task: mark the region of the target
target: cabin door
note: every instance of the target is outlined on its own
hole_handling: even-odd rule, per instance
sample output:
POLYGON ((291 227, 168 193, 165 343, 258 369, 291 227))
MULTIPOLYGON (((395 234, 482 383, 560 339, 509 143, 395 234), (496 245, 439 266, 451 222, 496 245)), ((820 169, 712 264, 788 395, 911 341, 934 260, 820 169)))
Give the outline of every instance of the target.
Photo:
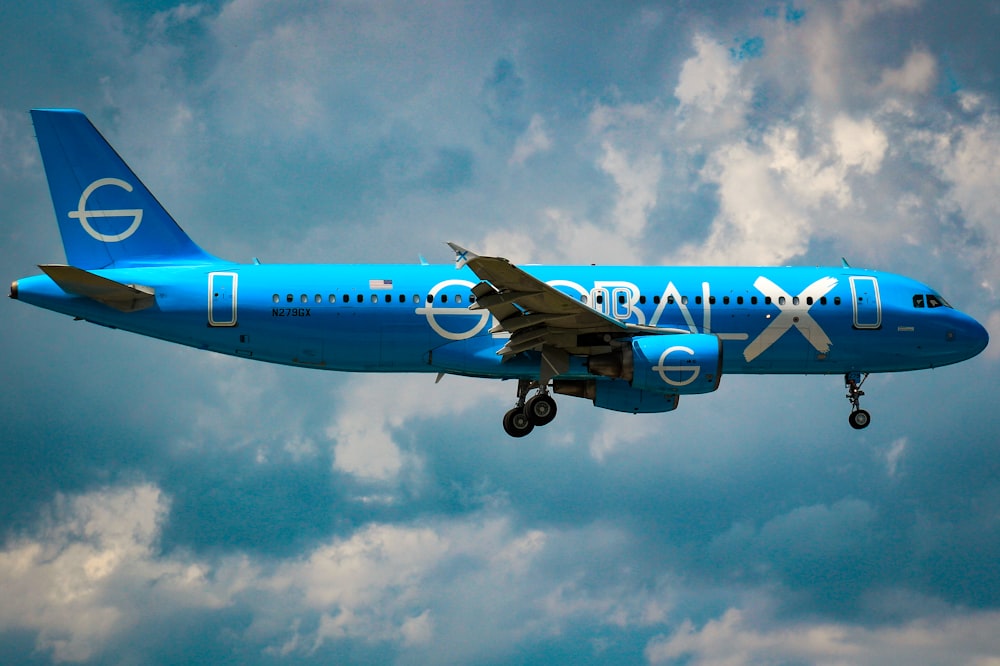
POLYGON ((208 287, 208 325, 214 327, 231 327, 237 325, 237 286, 238 274, 231 272, 213 272, 209 274, 208 287))
POLYGON ((854 327, 858 329, 877 329, 881 327, 881 305, 877 279, 873 277, 856 276, 850 278, 850 282, 853 299, 854 327))

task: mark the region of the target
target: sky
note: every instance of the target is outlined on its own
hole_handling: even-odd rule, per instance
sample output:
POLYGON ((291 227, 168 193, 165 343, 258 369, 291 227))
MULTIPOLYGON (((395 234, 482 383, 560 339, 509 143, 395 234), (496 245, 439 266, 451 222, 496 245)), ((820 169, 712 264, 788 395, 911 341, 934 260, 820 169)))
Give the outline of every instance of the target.
MULTIPOLYGON (((866 431, 851 430, 841 376, 724 377, 715 394, 685 397, 673 413, 635 416, 597 410, 584 400, 561 397, 557 422, 520 441, 505 436, 499 420, 515 399, 510 383, 428 375, 346 375, 253 363, 112 331, 2 298, 0 341, 0 662, 50 664, 221 663, 574 664, 999 664, 1000 655, 1000 413, 995 404, 1000 345, 956 367, 869 378, 863 403, 874 419, 866 431)), ((451 262, 447 241, 528 263, 840 265, 840 259, 928 282, 1000 338, 1000 2, 889 0, 750 2, 194 2, 43 1, 0 5, 0 266, 11 281, 64 258, 27 109, 75 106, 88 115, 197 243, 213 254, 241 262, 451 262)))

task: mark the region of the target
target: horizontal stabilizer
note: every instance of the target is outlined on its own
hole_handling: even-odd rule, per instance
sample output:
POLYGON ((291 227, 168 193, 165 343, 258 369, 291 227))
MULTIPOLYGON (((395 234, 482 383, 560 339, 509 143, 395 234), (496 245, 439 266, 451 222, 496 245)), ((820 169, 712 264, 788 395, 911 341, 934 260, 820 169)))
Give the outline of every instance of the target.
POLYGON ((149 308, 155 304, 155 290, 146 286, 120 283, 72 266, 60 265, 40 265, 39 267, 65 292, 92 299, 122 312, 132 312, 149 308))

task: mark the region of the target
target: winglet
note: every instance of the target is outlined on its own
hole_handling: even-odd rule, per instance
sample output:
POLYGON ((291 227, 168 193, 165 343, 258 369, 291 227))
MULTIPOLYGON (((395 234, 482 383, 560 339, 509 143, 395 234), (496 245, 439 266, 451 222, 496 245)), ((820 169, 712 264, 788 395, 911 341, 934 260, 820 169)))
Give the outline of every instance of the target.
POLYGON ((448 246, 456 252, 455 265, 456 270, 463 268, 467 264, 474 259, 478 258, 478 255, 452 242, 447 242, 448 246))

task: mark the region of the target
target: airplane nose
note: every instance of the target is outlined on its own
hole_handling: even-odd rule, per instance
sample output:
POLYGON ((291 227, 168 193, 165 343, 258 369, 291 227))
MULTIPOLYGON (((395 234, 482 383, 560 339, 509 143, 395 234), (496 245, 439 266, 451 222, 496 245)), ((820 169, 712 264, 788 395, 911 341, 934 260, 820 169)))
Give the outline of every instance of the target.
POLYGON ((958 313, 960 316, 956 318, 946 332, 946 339, 962 349, 964 358, 971 358, 982 352, 987 346, 989 342, 989 334, 983 325, 970 316, 958 313))

